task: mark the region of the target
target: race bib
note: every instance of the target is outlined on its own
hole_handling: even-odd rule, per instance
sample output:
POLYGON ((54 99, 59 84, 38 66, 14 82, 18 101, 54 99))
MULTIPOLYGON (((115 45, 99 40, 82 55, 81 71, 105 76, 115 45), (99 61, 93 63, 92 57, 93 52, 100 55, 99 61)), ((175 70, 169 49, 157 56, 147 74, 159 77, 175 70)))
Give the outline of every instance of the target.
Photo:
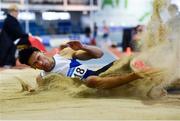
POLYGON ((70 77, 74 78, 78 78, 82 79, 86 72, 87 71, 87 67, 83 65, 81 65, 70 69, 68 75, 70 77))

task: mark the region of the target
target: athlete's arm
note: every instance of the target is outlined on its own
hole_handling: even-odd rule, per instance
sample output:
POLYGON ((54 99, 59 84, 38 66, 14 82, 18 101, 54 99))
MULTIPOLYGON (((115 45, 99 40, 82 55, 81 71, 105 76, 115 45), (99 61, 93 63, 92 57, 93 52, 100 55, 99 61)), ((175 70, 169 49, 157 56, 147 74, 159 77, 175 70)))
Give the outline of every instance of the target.
POLYGON ((73 57, 81 60, 86 60, 94 58, 99 58, 103 56, 103 53, 100 48, 93 46, 87 45, 83 45, 78 41, 71 41, 67 43, 68 46, 74 50, 76 51, 73 53, 73 57))
POLYGON ((85 80, 87 81, 84 81, 87 86, 92 88, 107 89, 115 88, 128 83, 135 80, 143 78, 143 77, 133 72, 131 73, 126 74, 128 75, 118 75, 110 77, 104 77, 94 76, 90 76, 85 80))

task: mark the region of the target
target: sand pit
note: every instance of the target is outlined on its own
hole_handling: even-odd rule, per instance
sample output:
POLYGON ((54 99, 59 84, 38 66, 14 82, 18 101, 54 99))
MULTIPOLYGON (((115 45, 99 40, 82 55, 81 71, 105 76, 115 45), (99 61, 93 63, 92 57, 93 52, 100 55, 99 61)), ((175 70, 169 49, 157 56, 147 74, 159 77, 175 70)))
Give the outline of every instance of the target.
POLYGON ((125 74, 131 72, 135 72, 139 73, 137 68, 134 67, 135 62, 143 60, 146 64, 154 68, 158 68, 161 69, 155 72, 141 73, 144 77, 117 88, 109 90, 101 90, 88 88, 78 80, 74 80, 55 74, 50 75, 45 78, 46 85, 44 87, 36 88, 35 78, 40 71, 27 68, 19 70, 15 69, 6 69, 0 71, 0 119, 13 119, 18 120, 23 119, 27 119, 31 120, 36 119, 59 119, 89 120, 93 119, 98 120, 129 119, 140 120, 144 119, 145 120, 151 119, 152 120, 160 119, 165 120, 180 120, 180 94, 168 94, 165 96, 160 96, 162 90, 166 89, 169 86, 175 81, 179 79, 180 72, 179 67, 180 55, 179 46, 180 48, 179 37, 179 17, 180 15, 172 17, 166 23, 161 15, 161 11, 167 10, 169 4, 167 0, 154 0, 154 10, 151 22, 149 24, 143 38, 145 41, 142 54, 138 57, 122 57, 122 59, 114 64, 112 68, 111 68, 101 75, 102 76, 121 74, 125 74), (21 91, 22 88, 19 79, 33 86, 32 87, 38 89, 34 92, 21 91))
MULTIPOLYGON (((87 90, 92 93, 87 93, 87 92, 82 95, 77 96, 73 94, 79 94, 79 92, 75 92, 73 88, 70 83, 71 91, 65 88, 54 88, 47 91, 38 92, 38 93, 21 92, 21 87, 19 82, 16 77, 18 76, 19 78, 33 82, 35 77, 39 72, 39 71, 31 69, 25 69, 19 70, 13 69, 11 70, 4 70, 0 72, 0 84, 1 82, 0 91, 0 95, 1 99, 0 103, 1 111, 1 120, 6 119, 13 119, 18 120, 23 119, 27 119, 31 120, 36 119, 66 119, 87 120, 91 119, 102 120, 125 119, 138 119, 136 120, 145 119, 162 119, 166 120, 171 119, 180 119, 180 95, 169 95, 161 99, 153 100, 149 100, 138 98, 117 96, 112 96, 107 93, 103 92, 97 92, 97 90, 91 91, 93 90, 87 90), (69 93, 73 91, 75 93, 69 93)), ((87 88, 82 86, 78 88, 87 88)))

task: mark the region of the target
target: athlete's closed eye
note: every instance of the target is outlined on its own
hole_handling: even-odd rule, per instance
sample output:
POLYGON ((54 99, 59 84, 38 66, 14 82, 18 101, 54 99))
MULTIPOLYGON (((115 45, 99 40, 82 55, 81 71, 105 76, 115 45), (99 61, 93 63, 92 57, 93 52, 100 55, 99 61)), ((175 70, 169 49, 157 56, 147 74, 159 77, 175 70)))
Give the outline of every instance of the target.
POLYGON ((40 59, 40 55, 37 55, 37 56, 33 64, 32 63, 32 67, 35 69, 38 67, 36 67, 38 63, 38 62, 40 59))

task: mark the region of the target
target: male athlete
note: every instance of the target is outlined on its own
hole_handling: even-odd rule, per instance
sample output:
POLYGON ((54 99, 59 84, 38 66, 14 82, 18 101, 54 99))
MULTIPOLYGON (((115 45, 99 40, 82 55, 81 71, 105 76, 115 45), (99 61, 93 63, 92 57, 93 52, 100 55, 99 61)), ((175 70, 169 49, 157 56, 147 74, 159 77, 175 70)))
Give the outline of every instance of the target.
POLYGON ((40 85, 44 84, 43 83, 43 77, 52 72, 55 73, 63 74, 65 76, 74 78, 76 77, 82 80, 88 87, 95 88, 108 89, 117 87, 123 84, 125 84, 131 81, 141 78, 140 76, 135 73, 130 73, 126 75, 120 75, 108 77, 103 77, 97 76, 101 73, 104 72, 113 65, 113 62, 96 71, 91 71, 93 70, 89 69, 84 65, 78 62, 76 59, 82 60, 86 60, 99 58, 103 56, 103 52, 98 48, 94 46, 86 45, 81 44, 79 41, 69 41, 71 42, 67 42, 64 49, 59 52, 61 53, 56 54, 52 57, 49 57, 36 48, 32 47, 24 49, 19 52, 19 59, 22 64, 25 64, 30 66, 35 69, 37 68, 38 69, 43 70, 37 78, 37 83, 40 85))

